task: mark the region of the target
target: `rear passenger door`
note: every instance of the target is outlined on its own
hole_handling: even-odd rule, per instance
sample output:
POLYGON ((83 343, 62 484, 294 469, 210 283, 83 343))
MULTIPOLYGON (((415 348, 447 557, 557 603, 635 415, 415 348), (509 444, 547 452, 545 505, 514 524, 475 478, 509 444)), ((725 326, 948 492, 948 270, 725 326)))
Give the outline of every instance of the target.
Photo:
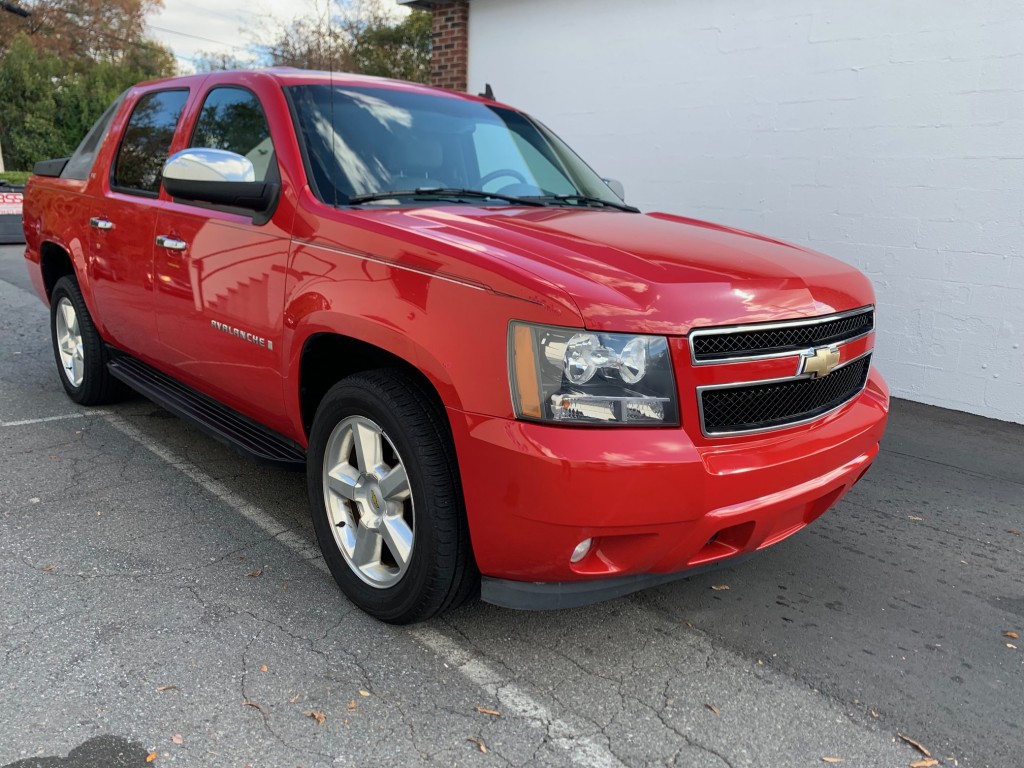
MULTIPOLYGON (((155 234, 155 259, 157 327, 164 354, 182 380, 266 425, 285 430, 281 346, 284 287, 290 235, 278 222, 289 217, 281 205, 268 222, 236 210, 176 200, 167 203, 157 219, 155 234)), ((215 85, 205 94, 186 146, 228 150, 251 159, 259 182, 281 180, 268 118, 260 99, 251 89, 234 85, 215 85)))
POLYGON ((87 262, 91 288, 109 342, 152 362, 157 352, 153 265, 153 243, 162 168, 168 156, 179 120, 188 97, 189 90, 178 88, 145 93, 136 103, 124 128, 108 177, 102 180, 100 196, 90 205, 88 257, 87 262))

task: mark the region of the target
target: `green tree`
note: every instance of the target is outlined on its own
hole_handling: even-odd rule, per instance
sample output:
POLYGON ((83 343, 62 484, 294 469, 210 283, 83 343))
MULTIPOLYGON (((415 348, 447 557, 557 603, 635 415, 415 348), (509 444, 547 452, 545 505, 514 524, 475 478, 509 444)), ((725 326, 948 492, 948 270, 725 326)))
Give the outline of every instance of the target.
POLYGON ((163 0, 39 0, 31 5, 32 16, 25 18, 0 12, 0 104, 19 106, 0 110, 0 137, 6 168, 28 171, 37 160, 70 155, 86 132, 117 94, 136 82, 174 73, 174 57, 168 49, 144 38, 144 14, 161 5, 163 0))
POLYGON ((19 105, 17 109, 6 107, 0 111, 0 140, 4 153, 5 167, 14 170, 28 170, 36 160, 57 156, 63 145, 54 121, 56 110, 55 90, 52 83, 60 71, 60 61, 57 56, 38 53, 25 35, 18 35, 11 43, 0 61, 0 105, 19 105))
POLYGON ((353 31, 352 51, 353 71, 365 74, 426 83, 430 79, 431 61, 432 19, 430 12, 414 10, 397 25, 388 19, 377 20, 353 31))

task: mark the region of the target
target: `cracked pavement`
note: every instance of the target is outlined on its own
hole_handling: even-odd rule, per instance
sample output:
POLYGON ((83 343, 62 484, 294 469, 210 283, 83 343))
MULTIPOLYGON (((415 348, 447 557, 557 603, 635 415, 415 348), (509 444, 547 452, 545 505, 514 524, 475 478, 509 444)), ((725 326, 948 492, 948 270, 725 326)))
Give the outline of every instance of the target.
POLYGON ((908 766, 922 756, 896 734, 919 740, 946 766, 1014 765, 1023 746, 1024 654, 1004 632, 1024 633, 1024 537, 1010 532, 1024 530, 1024 428, 898 401, 881 456, 865 482, 809 529, 742 564, 593 607, 550 613, 516 613, 477 602, 423 626, 400 628, 380 624, 351 607, 326 573, 308 520, 303 476, 256 466, 140 397, 93 412, 76 407, 63 396, 50 350, 46 311, 30 289, 18 248, 0 248, 0 596, 0 766, 7 768, 106 768, 143 765, 153 751, 156 766, 363 766, 385 764, 455 766, 812 766, 834 756, 845 766, 908 766))

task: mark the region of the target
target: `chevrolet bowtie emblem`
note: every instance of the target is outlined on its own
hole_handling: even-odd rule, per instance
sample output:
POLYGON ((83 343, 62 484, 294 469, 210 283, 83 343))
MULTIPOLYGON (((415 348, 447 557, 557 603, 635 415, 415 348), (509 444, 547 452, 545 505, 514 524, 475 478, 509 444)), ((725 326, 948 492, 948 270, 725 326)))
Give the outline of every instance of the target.
POLYGON ((840 351, 836 346, 830 347, 821 347, 814 349, 810 349, 802 353, 798 375, 809 375, 812 379, 826 376, 834 370, 839 364, 841 357, 840 351))

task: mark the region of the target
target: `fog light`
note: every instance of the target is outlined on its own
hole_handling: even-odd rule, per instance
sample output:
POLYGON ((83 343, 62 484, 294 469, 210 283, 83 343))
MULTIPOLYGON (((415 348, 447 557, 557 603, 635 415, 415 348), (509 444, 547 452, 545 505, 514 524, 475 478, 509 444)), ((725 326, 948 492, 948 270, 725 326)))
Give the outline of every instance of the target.
POLYGON ((578 544, 573 551, 570 557, 570 562, 574 564, 579 562, 589 553, 592 543, 592 538, 587 538, 578 544))

